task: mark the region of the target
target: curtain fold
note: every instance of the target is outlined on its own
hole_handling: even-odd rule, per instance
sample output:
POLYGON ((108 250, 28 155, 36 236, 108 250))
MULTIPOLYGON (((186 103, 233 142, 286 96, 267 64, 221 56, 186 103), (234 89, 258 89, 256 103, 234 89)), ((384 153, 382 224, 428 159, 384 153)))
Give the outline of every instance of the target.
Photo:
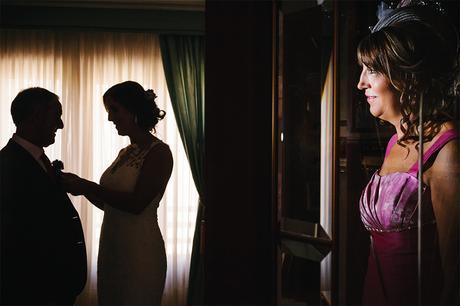
POLYGON ((204 36, 165 35, 159 35, 162 60, 171 101, 184 148, 191 167, 192 174, 199 196, 199 201, 192 252, 187 299, 187 305, 202 305, 204 297, 203 287, 204 267, 203 257, 204 221, 205 206, 203 201, 204 189, 204 143, 205 139, 204 128, 205 111, 204 80, 204 36))
MULTIPOLYGON (((137 81, 146 88, 152 88, 158 96, 156 104, 168 114, 157 126, 157 136, 168 144, 173 154, 174 164, 173 172, 158 211, 158 221, 165 241, 168 264, 163 306, 185 305, 189 273, 189 263, 196 216, 198 197, 188 163, 178 131, 169 97, 160 54, 158 35, 151 33, 94 32, 28 30, 1 30, 0 31, 0 147, 4 146, 15 130, 10 113, 11 102, 20 90, 34 86, 47 88, 59 96, 63 107, 64 129, 57 134, 56 143, 45 150, 50 159, 62 159, 66 171, 73 172, 94 181, 98 181, 102 173, 116 157, 120 149, 129 143, 128 137, 120 137, 107 117, 102 100, 103 93, 114 84, 128 80, 137 81)), ((103 212, 91 205, 82 197, 72 197, 72 201, 79 213, 83 224, 88 255, 88 284, 75 305, 96 306, 96 276, 99 235, 103 212)))

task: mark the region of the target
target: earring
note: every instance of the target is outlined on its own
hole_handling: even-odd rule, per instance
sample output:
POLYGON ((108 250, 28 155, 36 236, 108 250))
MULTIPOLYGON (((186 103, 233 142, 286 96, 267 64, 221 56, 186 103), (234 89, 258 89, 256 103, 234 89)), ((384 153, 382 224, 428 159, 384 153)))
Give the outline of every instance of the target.
POLYGON ((134 117, 134 122, 137 126, 138 124, 138 119, 136 114, 134 117))

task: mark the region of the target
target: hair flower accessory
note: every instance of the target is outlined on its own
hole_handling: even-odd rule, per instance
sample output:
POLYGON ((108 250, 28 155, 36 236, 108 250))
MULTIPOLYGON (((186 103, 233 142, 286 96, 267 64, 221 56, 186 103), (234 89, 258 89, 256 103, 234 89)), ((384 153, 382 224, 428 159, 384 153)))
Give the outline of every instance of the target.
POLYGON ((157 98, 157 96, 152 89, 149 89, 145 91, 146 95, 147 98, 149 99, 153 99, 153 100, 157 98))

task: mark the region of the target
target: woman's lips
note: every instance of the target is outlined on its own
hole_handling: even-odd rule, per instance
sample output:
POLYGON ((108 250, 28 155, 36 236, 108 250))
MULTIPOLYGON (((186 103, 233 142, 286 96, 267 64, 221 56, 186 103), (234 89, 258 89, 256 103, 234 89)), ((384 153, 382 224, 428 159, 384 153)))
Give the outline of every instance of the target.
POLYGON ((368 103, 372 103, 376 98, 376 96, 366 96, 367 100, 368 103))

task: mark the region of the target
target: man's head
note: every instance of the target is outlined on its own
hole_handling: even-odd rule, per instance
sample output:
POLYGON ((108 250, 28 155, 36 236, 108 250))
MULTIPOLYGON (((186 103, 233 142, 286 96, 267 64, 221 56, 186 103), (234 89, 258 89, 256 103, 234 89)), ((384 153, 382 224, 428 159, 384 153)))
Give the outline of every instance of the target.
POLYGON ((56 131, 63 128, 63 123, 61 119, 62 109, 58 96, 51 92, 43 88, 37 87, 22 90, 14 99, 11 106, 11 114, 14 122, 17 128, 17 133, 22 137, 40 147, 46 147, 54 143, 55 139, 56 131))

